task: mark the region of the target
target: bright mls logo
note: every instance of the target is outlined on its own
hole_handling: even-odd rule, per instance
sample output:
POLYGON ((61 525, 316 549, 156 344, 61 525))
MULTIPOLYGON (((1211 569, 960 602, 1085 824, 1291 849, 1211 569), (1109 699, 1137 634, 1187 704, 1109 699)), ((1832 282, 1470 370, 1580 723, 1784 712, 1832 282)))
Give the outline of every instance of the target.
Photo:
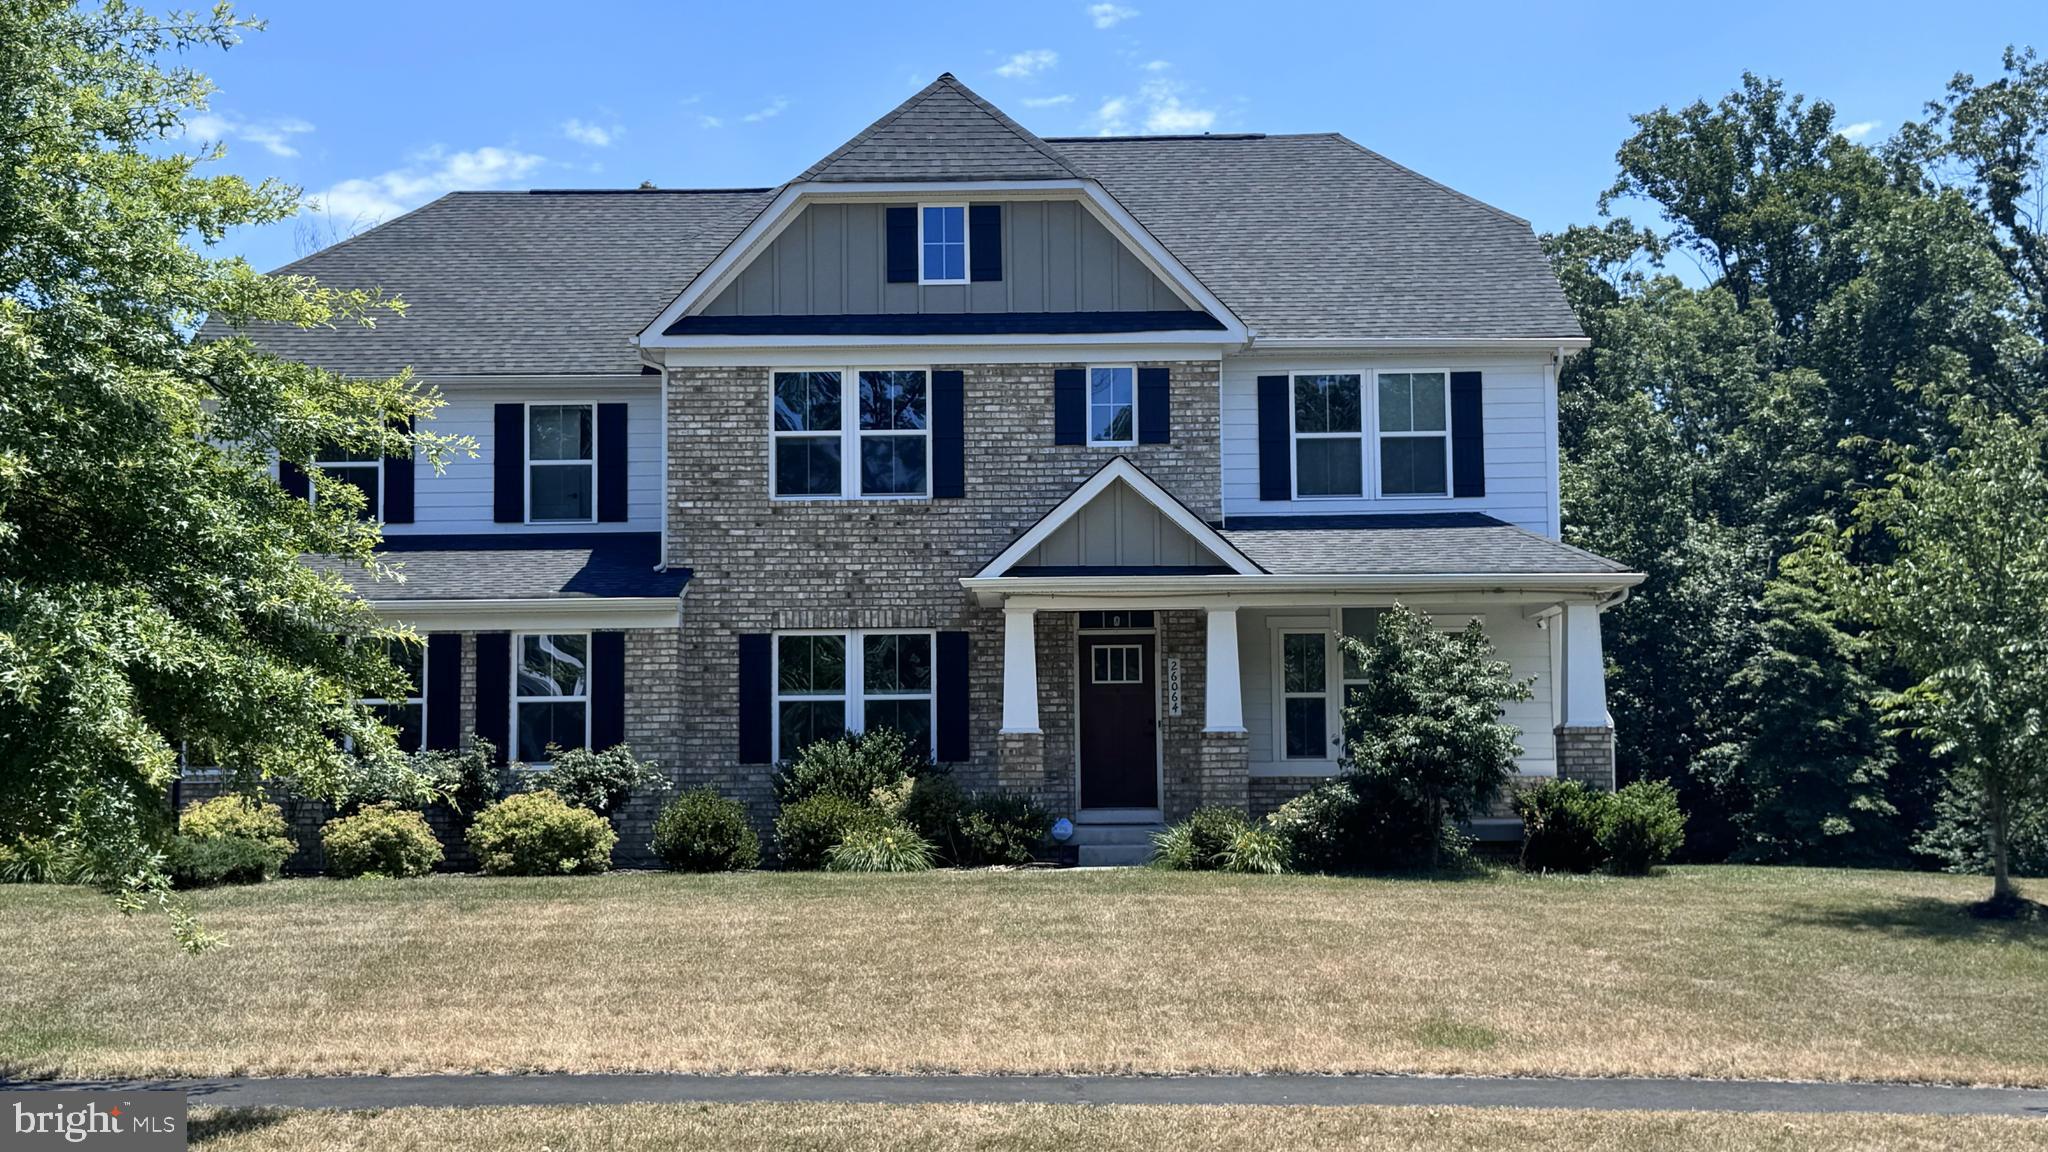
POLYGON ((139 1089, 134 1091, 0 1091, 0 1152, 33 1152, 70 1148, 103 1149, 113 1152, 163 1152, 186 1149, 187 1103, 183 1092, 139 1089))

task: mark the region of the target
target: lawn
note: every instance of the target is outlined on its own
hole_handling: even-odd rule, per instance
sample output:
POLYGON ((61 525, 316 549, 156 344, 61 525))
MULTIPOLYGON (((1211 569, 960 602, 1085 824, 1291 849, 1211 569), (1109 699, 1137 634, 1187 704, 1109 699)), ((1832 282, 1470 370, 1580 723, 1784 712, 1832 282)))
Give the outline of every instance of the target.
POLYGON ((0 992, 0 1070, 42 1076, 560 1070, 1097 1072, 1378 1071, 1911 1080, 2048 1085, 2048 923, 1980 925, 1958 911, 1986 888, 1982 880, 1923 874, 1717 867, 1681 868, 1648 880, 1501 875, 1466 881, 1245 877, 1128 871, 847 875, 765 873, 704 877, 646 874, 536 880, 293 881, 195 894, 194 908, 230 946, 199 958, 176 951, 160 918, 124 919, 91 891, 0 886, 0 938, 13 942, 0 992))
POLYGON ((1513 1148, 1527 1152, 1698 1152, 1848 1150, 2043 1152, 2048 1149, 2048 1123, 2039 1120, 1935 1117, 1366 1108, 1218 1108, 1180 1107, 779 1105, 767 1106, 645 1106, 600 1108, 410 1109, 380 1112, 196 1113, 191 1147, 209 1152, 294 1152, 306 1148, 401 1152, 459 1147, 469 1152, 615 1152, 619 1149, 734 1151, 801 1149, 817 1152, 1067 1152, 1073 1148, 1237 1152, 1253 1147, 1308 1151, 1368 1148, 1381 1152, 1513 1148))

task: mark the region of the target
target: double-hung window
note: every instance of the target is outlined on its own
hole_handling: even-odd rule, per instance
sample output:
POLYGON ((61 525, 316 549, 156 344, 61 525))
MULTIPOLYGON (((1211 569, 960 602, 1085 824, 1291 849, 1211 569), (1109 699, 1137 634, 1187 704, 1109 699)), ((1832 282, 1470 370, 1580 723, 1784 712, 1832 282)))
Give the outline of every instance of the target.
POLYGON ((1126 366, 1116 367, 1090 367, 1089 372, 1089 443, 1093 445, 1126 445, 1135 443, 1135 368, 1126 366))
POLYGON ((528 459, 529 481, 528 516, 529 522, 591 522, 595 520, 596 467, 594 406, 587 404, 553 405, 534 404, 528 406, 528 459))
POLYGON ((522 634, 515 637, 517 661, 514 692, 516 760, 529 764, 548 762, 550 746, 566 749, 587 748, 589 733, 589 664, 590 638, 588 633, 522 634))
POLYGON ((776 636, 776 758, 789 760, 814 741, 836 739, 848 733, 891 728, 903 733, 915 753, 931 755, 933 724, 933 636, 932 632, 786 632, 776 636))
POLYGON ((1444 372, 1384 372, 1376 374, 1378 411, 1380 493, 1385 496, 1444 495, 1449 492, 1448 373, 1444 372))
POLYGON ((968 282, 968 257, 967 210, 965 205, 922 205, 919 211, 920 282, 924 284, 955 284, 968 282))
POLYGON ((772 376, 771 467, 774 496, 789 498, 873 497, 878 498, 922 497, 929 494, 929 372, 923 369, 830 369, 773 372, 772 376))
POLYGON ((387 657, 407 677, 407 690, 402 698, 368 698, 364 700, 381 722, 397 731, 398 746, 405 752, 418 752, 423 745, 426 701, 424 695, 426 650, 424 645, 414 645, 391 639, 387 644, 387 657))
POLYGON ((364 504, 361 516, 366 519, 381 518, 381 495, 383 471, 383 458, 374 452, 353 451, 330 445, 322 447, 316 455, 315 466, 332 479, 336 479, 355 487, 363 493, 364 504))
POLYGON ((1363 377, 1357 373, 1299 374, 1293 377, 1293 413, 1295 440, 1295 493, 1296 497, 1363 496, 1363 377))

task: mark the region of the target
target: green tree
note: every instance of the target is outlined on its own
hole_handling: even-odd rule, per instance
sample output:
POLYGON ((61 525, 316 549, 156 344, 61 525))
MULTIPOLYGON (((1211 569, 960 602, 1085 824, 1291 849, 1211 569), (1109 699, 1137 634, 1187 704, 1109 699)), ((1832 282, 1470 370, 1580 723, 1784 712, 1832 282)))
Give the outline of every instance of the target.
MULTIPOLYGON (((296 188, 203 171, 220 153, 180 149, 182 119, 207 105, 210 83, 174 57, 206 47, 230 47, 254 24, 228 9, 159 17, 116 1, 94 9, 59 0, 0 0, 0 415, 0 840, 43 835, 85 844, 135 908, 147 897, 167 904, 158 851, 168 832, 163 790, 180 756, 324 792, 344 766, 343 739, 366 755, 392 755, 392 736, 356 701, 395 692, 399 674, 383 654, 386 629, 355 594, 299 562, 304 553, 330 553, 369 563, 378 535, 353 488, 315 477, 317 503, 291 499, 269 478, 274 458, 306 463, 327 442, 393 456, 420 449, 437 462, 456 442, 400 429, 429 418, 440 400, 406 379, 354 380, 274 358, 240 336, 201 344, 193 334, 208 315, 239 331, 252 325, 366 325, 399 306, 373 292, 327 290, 302 277, 270 277, 205 251, 230 228, 288 219, 299 204, 296 188)), ((180 918, 180 935, 198 943, 197 927, 180 918)))
POLYGON ((1454 633, 1437 629, 1426 614, 1398 606, 1383 614, 1369 642, 1347 637, 1342 642, 1345 660, 1357 664, 1363 682, 1347 689, 1344 717, 1347 754, 1352 770, 1371 784, 1419 805, 1435 834, 1430 839, 1430 866, 1440 866, 1444 826, 1484 813, 1515 770, 1517 729, 1503 720, 1503 703, 1529 699, 1531 681, 1514 679, 1510 664, 1497 658, 1479 620, 1454 633))
POLYGON ((1981 909, 2008 915, 2023 905, 2010 874, 2010 847, 2016 818, 2048 797, 2048 419, 2020 420, 2008 414, 1990 415, 1978 404, 1958 407, 1959 445, 1937 456, 1919 457, 1895 450, 1896 470, 1887 486, 1862 495, 1848 536, 1818 539, 1809 555, 1840 603, 1869 625, 1917 681, 1886 699, 1887 711, 1898 724, 1928 740, 1961 789, 1981 798, 1981 819, 1993 877, 1993 896, 1981 909), (1883 536, 1892 554, 1882 562, 1853 564, 1849 538, 1883 536))

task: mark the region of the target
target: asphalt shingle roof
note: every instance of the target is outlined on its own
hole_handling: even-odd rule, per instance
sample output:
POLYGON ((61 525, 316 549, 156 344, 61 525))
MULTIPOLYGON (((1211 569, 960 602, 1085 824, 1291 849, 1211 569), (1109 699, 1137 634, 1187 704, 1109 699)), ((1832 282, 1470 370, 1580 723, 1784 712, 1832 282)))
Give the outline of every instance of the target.
POLYGON ((1224 538, 1269 573, 1285 575, 1378 575, 1500 574, 1504 575, 1619 574, 1628 570, 1621 564, 1478 513, 1335 515, 1327 516, 1231 517, 1219 531, 1224 538))
POLYGON ((688 569, 653 570, 660 559, 659 533, 566 533, 559 534, 386 537, 381 548, 386 562, 399 570, 404 580, 371 580, 359 566, 330 557, 308 558, 314 568, 340 573, 364 598, 381 601, 433 601, 457 599, 575 599, 678 596, 691 577, 688 569))
POLYGON ((863 182, 1078 179, 1084 175, 1070 160, 946 73, 801 174, 797 181, 863 182))

